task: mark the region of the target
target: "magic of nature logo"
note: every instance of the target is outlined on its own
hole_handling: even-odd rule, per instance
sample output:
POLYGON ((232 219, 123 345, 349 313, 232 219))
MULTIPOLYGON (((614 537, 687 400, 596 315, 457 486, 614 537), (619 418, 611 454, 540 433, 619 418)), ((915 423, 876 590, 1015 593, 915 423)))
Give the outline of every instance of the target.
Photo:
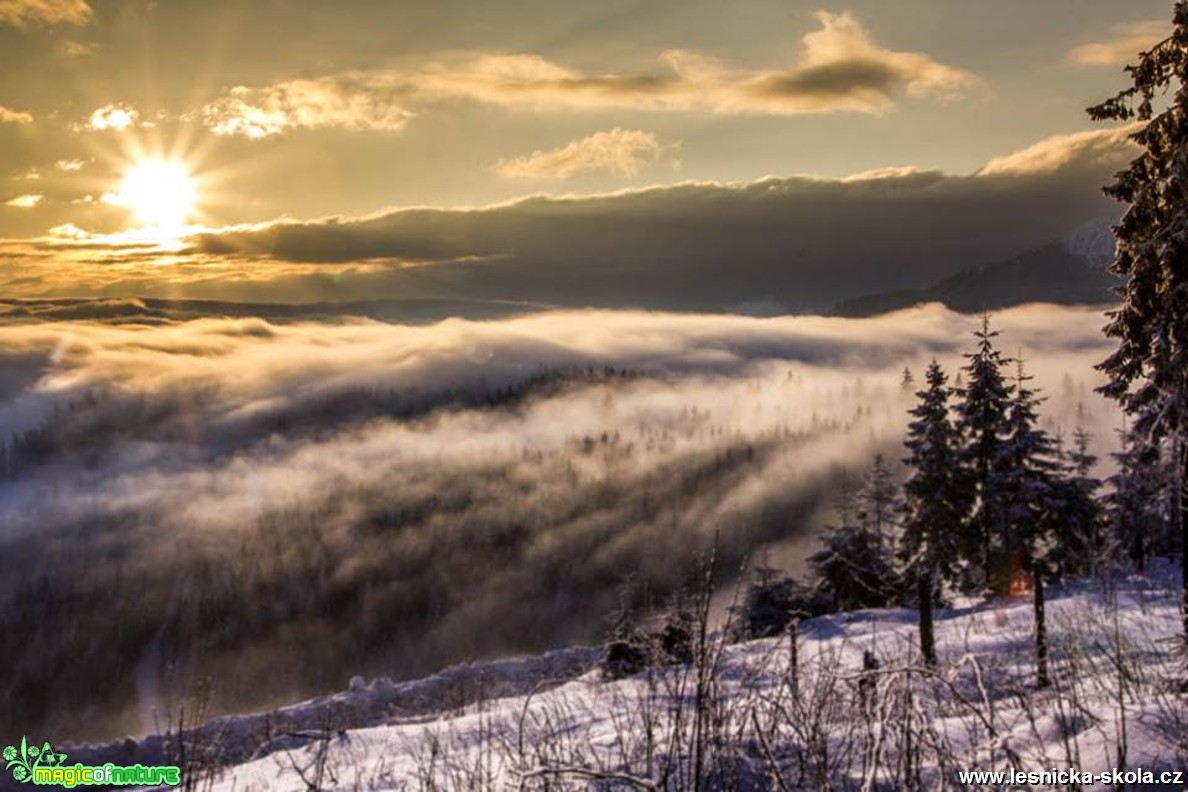
POLYGON ((2 757, 6 768, 17 782, 45 786, 63 786, 69 788, 80 786, 176 786, 180 784, 180 769, 176 766, 146 766, 138 764, 123 767, 109 762, 99 766, 78 764, 66 765, 67 755, 54 749, 47 740, 40 748, 23 736, 19 745, 8 745, 3 748, 2 757))

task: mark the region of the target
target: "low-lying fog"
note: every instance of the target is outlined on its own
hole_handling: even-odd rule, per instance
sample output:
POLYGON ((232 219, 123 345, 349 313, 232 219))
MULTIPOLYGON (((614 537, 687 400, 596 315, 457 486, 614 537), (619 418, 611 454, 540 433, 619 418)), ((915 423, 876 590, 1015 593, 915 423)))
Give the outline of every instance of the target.
MULTIPOLYGON (((876 452, 898 461, 910 395, 899 385, 906 366, 918 377, 934 355, 954 374, 980 320, 930 306, 874 319, 768 318, 595 311, 546 313, 485 322, 454 320, 416 327, 345 318, 339 322, 272 324, 261 319, 202 319, 104 322, 24 319, 0 325, 0 437, 5 441, 0 488, 0 727, 82 738, 144 731, 196 688, 208 686, 212 711, 249 708, 342 687, 353 674, 419 675, 451 662, 599 640, 619 583, 631 575, 662 595, 681 583, 689 562, 717 538, 724 582, 766 547, 768 561, 796 570, 830 512, 842 476, 858 481, 876 452)), ((1079 422, 1095 434, 1099 454, 1113 448, 1119 414, 1092 391, 1101 378, 1094 368, 1110 351, 1101 310, 1030 306, 995 315, 1001 349, 1022 356, 1048 397, 1045 420, 1068 435, 1079 422)))

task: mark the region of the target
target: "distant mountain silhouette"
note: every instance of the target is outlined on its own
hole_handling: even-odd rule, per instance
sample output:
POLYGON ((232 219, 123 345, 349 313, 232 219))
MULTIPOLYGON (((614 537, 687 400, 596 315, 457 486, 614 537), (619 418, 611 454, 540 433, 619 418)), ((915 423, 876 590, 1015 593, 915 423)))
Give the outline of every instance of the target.
POLYGON ((1000 309, 1032 302, 1045 302, 1065 305, 1108 304, 1118 299, 1113 290, 1119 283, 1118 279, 1103 268, 1098 260, 1084 255, 1081 251, 1071 252, 1067 243, 1052 243, 1007 260, 973 267, 946 278, 924 289, 902 290, 858 297, 837 303, 830 314, 845 317, 866 317, 906 308, 925 302, 939 302, 953 310, 969 313, 1000 309))

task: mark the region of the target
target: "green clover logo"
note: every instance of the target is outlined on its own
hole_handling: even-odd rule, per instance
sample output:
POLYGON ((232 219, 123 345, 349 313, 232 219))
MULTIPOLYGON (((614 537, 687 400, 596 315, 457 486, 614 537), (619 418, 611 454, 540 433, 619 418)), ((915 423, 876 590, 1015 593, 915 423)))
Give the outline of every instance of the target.
POLYGON ((51 767, 62 764, 66 758, 65 754, 55 751, 47 740, 40 749, 34 745, 29 745, 26 737, 22 737, 19 748, 13 745, 5 746, 0 754, 5 762, 5 769, 10 770, 13 778, 19 782, 27 782, 32 781, 35 770, 41 766, 51 767))

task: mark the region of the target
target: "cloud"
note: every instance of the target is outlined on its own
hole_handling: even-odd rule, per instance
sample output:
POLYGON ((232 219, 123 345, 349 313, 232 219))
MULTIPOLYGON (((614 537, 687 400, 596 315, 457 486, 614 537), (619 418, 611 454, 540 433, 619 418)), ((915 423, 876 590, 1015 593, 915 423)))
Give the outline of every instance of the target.
POLYGON ((111 130, 116 131, 123 131, 135 125, 139 117, 138 111, 133 108, 123 104, 108 104, 93 111, 84 125, 85 128, 95 131, 111 130))
POLYGON ((688 310, 727 310, 762 303, 792 310, 818 310, 859 294, 924 286, 974 265, 1001 260, 1061 238, 1084 222, 1119 211, 1098 189, 1131 155, 1125 128, 1059 137, 993 161, 976 174, 961 176, 906 168, 885 170, 842 179, 792 177, 733 184, 691 183, 586 197, 534 197, 476 210, 404 209, 366 218, 283 222, 251 228, 214 231, 194 237, 195 256, 250 260, 254 279, 263 276, 260 259, 339 266, 367 260, 379 269, 318 284, 311 299, 365 299, 366 295, 527 301, 560 306, 640 306, 688 310))
POLYGON ((973 73, 939 63, 922 53, 892 51, 877 44, 852 14, 816 13, 821 28, 803 37, 804 50, 798 63, 789 68, 733 69, 702 53, 674 49, 659 56, 667 71, 658 73, 596 74, 573 70, 536 54, 485 54, 442 61, 419 71, 382 70, 349 72, 315 79, 289 81, 261 88, 237 87, 203 110, 207 125, 220 134, 265 138, 293 128, 337 127, 351 129, 400 130, 421 106, 448 101, 466 100, 534 110, 611 109, 765 115, 796 115, 844 111, 879 114, 893 110, 899 96, 948 100, 959 97, 983 85, 973 73))
POLYGON ((13 198, 3 203, 4 206, 18 208, 33 208, 39 205, 42 201, 44 196, 40 194, 25 194, 13 198))
POLYGON ((87 56, 94 53, 97 49, 98 45, 92 42, 88 42, 73 40, 63 40, 58 47, 58 51, 64 56, 70 58, 75 58, 87 56))
POLYGON ((878 46, 851 13, 833 14, 822 11, 815 14, 823 29, 804 36, 805 54, 798 68, 787 72, 763 75, 755 87, 777 100, 802 101, 817 111, 818 101, 822 110, 828 110, 830 101, 841 102, 837 109, 849 109, 864 112, 882 112, 892 107, 895 89, 902 88, 910 97, 953 99, 982 84, 977 77, 967 71, 938 63, 923 53, 895 52, 878 46))
MULTIPOLYGON (((184 417, 160 413, 160 421, 194 420, 212 427, 265 424, 276 415, 316 414, 327 402, 363 389, 446 394, 471 388, 496 389, 531 380, 541 367, 580 370, 606 366, 676 378, 747 377, 757 362, 794 363, 821 370, 841 370, 841 377, 883 369, 895 382, 904 362, 916 364, 934 355, 958 360, 976 320, 932 305, 865 320, 812 316, 756 317, 619 311, 545 311, 488 322, 454 319, 422 326, 378 322, 343 316, 314 322, 318 309, 294 309, 285 324, 254 317, 247 305, 241 318, 220 315, 232 306, 211 305, 205 318, 197 305, 136 300, 61 300, 57 301, 0 301, 0 357, 37 355, 38 391, 51 401, 95 391, 159 400, 186 393, 206 394, 184 417)), ((1004 311, 993 320, 1013 342, 1038 355, 1101 353, 1110 343, 1100 332, 1100 310, 1035 306, 1004 311)), ((210 440, 233 448, 252 443, 255 430, 241 436, 232 431, 210 440)))
POLYGON ((581 172, 602 171, 621 176, 637 176, 643 166, 660 161, 666 147, 654 134, 637 130, 625 130, 617 128, 606 132, 598 132, 584 138, 573 141, 560 148, 546 151, 537 151, 530 155, 500 161, 495 170, 504 177, 535 179, 543 178, 564 179, 581 172))
POLYGON ((0 0, 0 24, 21 27, 30 22, 41 22, 49 25, 60 24, 85 25, 91 21, 93 12, 86 0, 0 0))
POLYGON ((847 182, 858 182, 883 179, 895 179, 908 178, 920 175, 926 172, 914 166, 890 166, 858 172, 844 177, 840 181, 847 182))
POLYGON ((166 250, 125 237, 90 234, 87 227, 120 221, 101 201, 46 220, 60 231, 42 239, 0 242, 0 294, 45 298, 79 296, 180 298, 246 302, 413 301, 468 313, 481 306, 645 307, 654 309, 752 312, 819 311, 860 295, 923 287, 975 265, 1000 261, 1060 240, 1089 221, 1116 219, 1122 209, 1099 191, 1134 155, 1123 128, 1063 136, 998 159, 972 175, 956 175, 907 167, 876 170, 838 179, 798 176, 737 183, 694 182, 590 196, 534 197, 473 209, 406 208, 369 216, 280 221, 203 231, 166 250))
POLYGON ((1134 156, 1139 150, 1128 136, 1141 127, 1141 123, 1119 127, 1068 134, 1053 135, 1021 150, 993 159, 978 172, 983 176, 1031 175, 1053 173, 1076 161, 1091 165, 1098 162, 1103 166, 1118 162, 1121 156, 1134 156))
POLYGON ((1105 41, 1082 44, 1072 49, 1068 54, 1069 61, 1076 65, 1093 67, 1108 66, 1123 66, 1137 59, 1138 54, 1147 50, 1169 34, 1167 20, 1145 20, 1118 25, 1114 29, 1112 38, 1105 41))
POLYGON ((15 124, 26 124, 32 122, 33 117, 30 113, 12 110, 0 105, 0 124, 8 123, 15 124))
POLYGON ((816 13, 821 29, 804 35, 801 60, 792 67, 757 70, 731 69, 715 58, 690 50, 669 50, 659 58, 669 69, 669 74, 582 74, 535 55, 484 56, 453 68, 443 66, 419 76, 418 85, 424 93, 541 109, 562 107, 592 109, 622 109, 766 115, 796 115, 844 111, 881 114, 894 108, 899 93, 914 98, 956 99, 982 84, 971 72, 938 63, 923 53, 896 52, 877 45, 852 14, 816 13))
POLYGON ((205 107, 203 114, 205 122, 215 133, 223 135, 240 135, 255 139, 274 136, 295 128, 339 128, 359 130, 399 131, 415 115, 406 105, 408 88, 399 77, 380 73, 354 72, 316 79, 288 81, 263 88, 234 87, 228 96, 205 107))
POLYGON ((60 159, 55 162, 55 167, 59 170, 67 172, 73 172, 81 170, 86 163, 80 159, 60 159))

